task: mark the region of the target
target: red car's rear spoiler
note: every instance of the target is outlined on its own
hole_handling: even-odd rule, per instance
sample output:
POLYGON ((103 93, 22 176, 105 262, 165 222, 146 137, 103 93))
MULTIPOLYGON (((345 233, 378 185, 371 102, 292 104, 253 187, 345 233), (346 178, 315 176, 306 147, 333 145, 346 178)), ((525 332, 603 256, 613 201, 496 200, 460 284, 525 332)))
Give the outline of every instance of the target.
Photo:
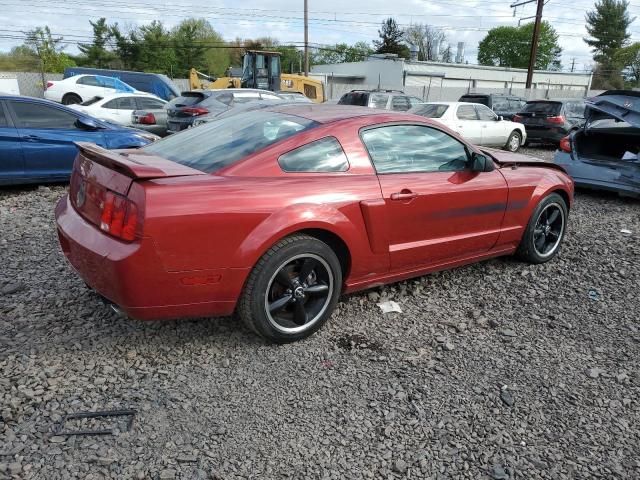
POLYGON ((94 162, 134 179, 145 179, 197 175, 205 175, 206 173, 157 156, 147 154, 137 150, 131 150, 118 152, 105 149, 95 144, 87 142, 76 142, 82 156, 94 162))

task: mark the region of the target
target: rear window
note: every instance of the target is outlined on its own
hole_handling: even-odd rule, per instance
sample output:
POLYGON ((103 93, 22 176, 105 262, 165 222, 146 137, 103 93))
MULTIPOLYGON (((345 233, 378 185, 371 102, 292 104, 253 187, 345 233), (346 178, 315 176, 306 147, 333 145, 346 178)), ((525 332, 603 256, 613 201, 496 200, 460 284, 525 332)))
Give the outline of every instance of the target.
POLYGON ((367 106, 368 102, 368 93, 364 92, 353 92, 343 95, 337 104, 346 105, 367 106))
POLYGON ((478 103, 482 104, 486 106, 489 106, 489 97, 487 96, 462 96, 459 100, 460 102, 471 103, 478 103))
POLYGON ((212 173, 239 161, 245 157, 299 132, 315 127, 318 123, 301 117, 272 112, 254 110, 209 122, 196 128, 190 129, 147 146, 144 150, 183 165, 208 173, 212 173))
POLYGON ((428 118, 441 118, 447 110, 448 110, 449 106, 444 104, 430 104, 414 108, 411 112, 422 116, 428 118))
POLYGON ((561 110, 562 104, 558 102, 527 102, 522 110, 523 113, 536 113, 552 115, 558 115, 561 110))
POLYGON ((181 95, 177 97, 170 102, 170 105, 176 107, 189 106, 194 105, 202 101, 205 97, 203 94, 194 92, 195 93, 188 93, 186 92, 181 95))

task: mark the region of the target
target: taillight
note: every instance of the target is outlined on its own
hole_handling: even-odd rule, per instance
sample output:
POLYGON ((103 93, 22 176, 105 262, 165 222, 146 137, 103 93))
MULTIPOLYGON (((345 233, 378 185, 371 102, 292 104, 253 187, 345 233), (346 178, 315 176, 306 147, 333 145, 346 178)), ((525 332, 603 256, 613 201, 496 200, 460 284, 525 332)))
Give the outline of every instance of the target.
POLYGON ((512 121, 522 123, 523 117, 519 115, 515 114, 512 121))
POLYGON ((193 116, 198 116, 202 115, 207 114, 209 113, 208 109, 201 107, 186 107, 182 109, 182 113, 187 113, 192 115, 193 116))
POLYGON ((565 117, 563 116, 551 116, 553 117, 549 117, 546 119, 547 123, 560 125, 565 123, 565 117))
POLYGON ((560 141, 559 146, 560 150, 561 150, 567 153, 571 153, 572 149, 571 150, 571 145, 570 136, 564 136, 560 141))
POLYGON ((54 85, 54 82, 48 81, 46 84, 45 90, 49 88, 54 85))
POLYGON ((134 240, 138 226, 138 210, 135 204, 127 198, 107 190, 101 203, 101 208, 100 229, 105 232, 115 237, 128 241, 134 240))
POLYGON ((137 123, 142 124, 155 125, 156 121, 155 117, 153 113, 147 113, 147 114, 137 117, 137 123))

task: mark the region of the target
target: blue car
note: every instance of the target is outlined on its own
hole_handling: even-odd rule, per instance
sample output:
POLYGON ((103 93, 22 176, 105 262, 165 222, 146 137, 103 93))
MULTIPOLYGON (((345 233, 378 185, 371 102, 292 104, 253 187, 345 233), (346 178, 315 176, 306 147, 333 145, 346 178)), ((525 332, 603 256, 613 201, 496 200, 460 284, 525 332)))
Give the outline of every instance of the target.
POLYGON ((0 185, 68 181, 77 151, 75 142, 91 142, 108 149, 138 148, 159 138, 149 133, 105 122, 51 101, 36 98, 6 95, 0 95, 0 185))
POLYGON ((584 127, 562 139, 560 143, 560 150, 555 154, 554 162, 563 167, 579 187, 613 191, 625 196, 640 197, 640 92, 628 91, 608 91, 586 101, 585 116, 586 122, 584 127))

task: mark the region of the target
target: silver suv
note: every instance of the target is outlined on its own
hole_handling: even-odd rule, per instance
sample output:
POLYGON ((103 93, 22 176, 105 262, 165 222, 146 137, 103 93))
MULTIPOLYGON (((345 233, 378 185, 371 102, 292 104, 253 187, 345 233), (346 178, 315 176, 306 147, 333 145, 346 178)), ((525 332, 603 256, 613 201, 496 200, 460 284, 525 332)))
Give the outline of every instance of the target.
POLYGON ((342 96, 338 102, 341 105, 353 105, 397 111, 406 111, 415 106, 425 102, 419 98, 407 95, 398 90, 352 90, 342 96))

